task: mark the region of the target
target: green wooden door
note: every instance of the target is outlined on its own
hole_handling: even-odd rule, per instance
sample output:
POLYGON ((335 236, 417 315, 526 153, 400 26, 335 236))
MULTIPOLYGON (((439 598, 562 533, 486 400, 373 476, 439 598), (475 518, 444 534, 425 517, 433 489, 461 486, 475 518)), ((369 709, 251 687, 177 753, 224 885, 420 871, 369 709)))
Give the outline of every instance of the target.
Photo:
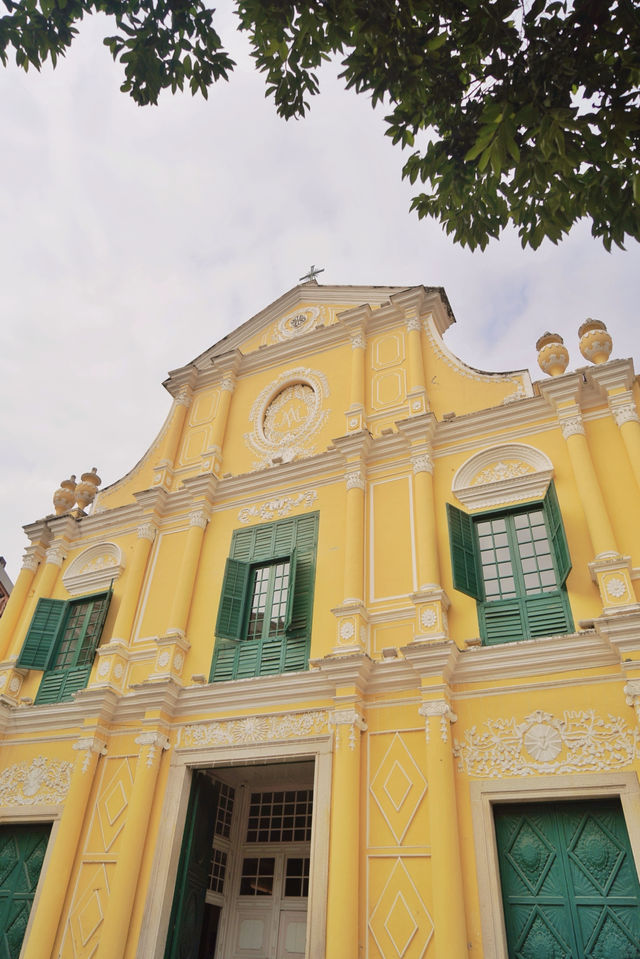
POLYGON ((51 825, 47 824, 13 825, 0 826, 0 959, 18 959, 27 925, 47 846, 51 825))
POLYGON ((640 888, 620 804, 616 799, 586 802, 496 806, 494 810, 505 920, 510 959, 640 959, 640 888))
POLYGON ((165 959, 199 959, 202 934, 206 894, 211 868, 213 835, 220 784, 212 781, 205 773, 195 771, 190 796, 165 954, 165 959))

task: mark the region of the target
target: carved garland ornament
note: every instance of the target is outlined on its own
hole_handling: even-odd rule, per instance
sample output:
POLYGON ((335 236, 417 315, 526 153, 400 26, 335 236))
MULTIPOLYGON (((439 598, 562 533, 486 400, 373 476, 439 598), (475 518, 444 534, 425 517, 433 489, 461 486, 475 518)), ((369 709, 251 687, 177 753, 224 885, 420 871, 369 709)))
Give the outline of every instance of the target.
POLYGON ((30 762, 23 762, 7 767, 0 775, 0 806, 44 804, 56 805, 63 802, 69 789, 73 764, 65 761, 49 760, 44 757, 37 757, 30 762))
POLYGON ((628 726, 623 718, 609 715, 606 719, 596 715, 595 711, 565 711, 562 720, 541 710, 537 710, 518 723, 515 718, 486 720, 482 732, 474 726, 467 730, 462 742, 454 741, 454 754, 458 759, 458 768, 471 776, 483 778, 488 777, 541 775, 551 773, 580 773, 614 769, 629 766, 640 754, 640 730, 628 726))
POLYGON ((297 368, 285 372, 259 394, 250 411, 251 432, 245 434, 245 442, 258 457, 254 464, 257 469, 269 465, 277 458, 286 463, 301 457, 312 455, 316 450, 311 440, 323 426, 328 416, 328 411, 321 408, 329 394, 328 382, 323 373, 304 368, 297 368))
POLYGON ((324 709, 305 713, 269 716, 258 716, 237 720, 223 720, 211 723, 186 726, 181 731, 179 741, 179 749, 213 746, 236 745, 269 742, 307 737, 328 732, 328 716, 324 709))
POLYGON ((263 503, 244 508, 238 514, 238 518, 241 523, 249 523, 253 517, 265 520, 271 520, 275 518, 284 516, 296 507, 301 507, 305 509, 310 509, 316 501, 318 493, 314 490, 306 490, 296 495, 284 496, 269 500, 263 503))

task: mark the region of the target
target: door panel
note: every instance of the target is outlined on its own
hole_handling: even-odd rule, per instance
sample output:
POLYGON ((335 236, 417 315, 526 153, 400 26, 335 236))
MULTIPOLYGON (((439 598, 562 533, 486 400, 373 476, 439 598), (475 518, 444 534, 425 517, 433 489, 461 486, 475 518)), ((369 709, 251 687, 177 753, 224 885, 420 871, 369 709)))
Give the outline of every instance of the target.
POLYGON ((0 959, 18 959, 25 933, 50 834, 51 824, 33 824, 20 826, 7 825, 0 827, 0 959))
POLYGON ((280 912, 279 925, 277 959, 304 959, 306 939, 306 911, 294 910, 284 910, 280 912))
POLYGON ((220 788, 220 784, 212 781, 206 774, 197 771, 194 775, 190 797, 165 954, 165 959, 199 959, 205 909, 205 899, 211 868, 213 850, 212 846, 215 817, 220 788))
POLYGON ((506 928, 510 959, 638 959, 640 955, 640 889, 620 804, 616 799, 595 802, 553 803, 496 806, 494 810, 506 928))

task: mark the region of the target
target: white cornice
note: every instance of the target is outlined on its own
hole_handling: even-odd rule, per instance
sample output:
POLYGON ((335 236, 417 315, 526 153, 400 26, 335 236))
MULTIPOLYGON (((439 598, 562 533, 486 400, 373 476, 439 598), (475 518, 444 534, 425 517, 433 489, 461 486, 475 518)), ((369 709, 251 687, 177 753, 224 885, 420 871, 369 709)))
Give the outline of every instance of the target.
POLYGON ((456 684, 489 682, 509 678, 514 678, 546 673, 559 673, 588 668, 601 668, 620 665, 620 657, 594 630, 571 634, 518 641, 491 646, 478 646, 467 649, 458 659, 451 681, 456 684))

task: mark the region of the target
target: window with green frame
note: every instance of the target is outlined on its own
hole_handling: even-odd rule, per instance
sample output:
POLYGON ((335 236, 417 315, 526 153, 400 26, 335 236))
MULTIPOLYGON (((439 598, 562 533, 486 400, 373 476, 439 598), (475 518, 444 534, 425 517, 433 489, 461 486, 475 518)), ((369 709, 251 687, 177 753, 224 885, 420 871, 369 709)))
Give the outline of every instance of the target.
POLYGON ((70 700, 76 691, 86 687, 102 632, 112 594, 108 591, 66 601, 49 599, 39 600, 22 649, 17 661, 18 667, 42 670, 44 674, 34 704, 55 703, 70 700))
POLYGON ((483 642, 488 645, 523 639, 572 632, 574 627, 565 584, 571 565, 568 546, 554 486, 551 482, 543 501, 472 516, 447 503, 454 587, 477 600, 480 631, 483 642))
POLYGON ((235 531, 226 565, 215 632, 216 640, 211 670, 210 681, 221 681, 307 669, 310 641, 318 526, 318 513, 314 513, 235 531))

